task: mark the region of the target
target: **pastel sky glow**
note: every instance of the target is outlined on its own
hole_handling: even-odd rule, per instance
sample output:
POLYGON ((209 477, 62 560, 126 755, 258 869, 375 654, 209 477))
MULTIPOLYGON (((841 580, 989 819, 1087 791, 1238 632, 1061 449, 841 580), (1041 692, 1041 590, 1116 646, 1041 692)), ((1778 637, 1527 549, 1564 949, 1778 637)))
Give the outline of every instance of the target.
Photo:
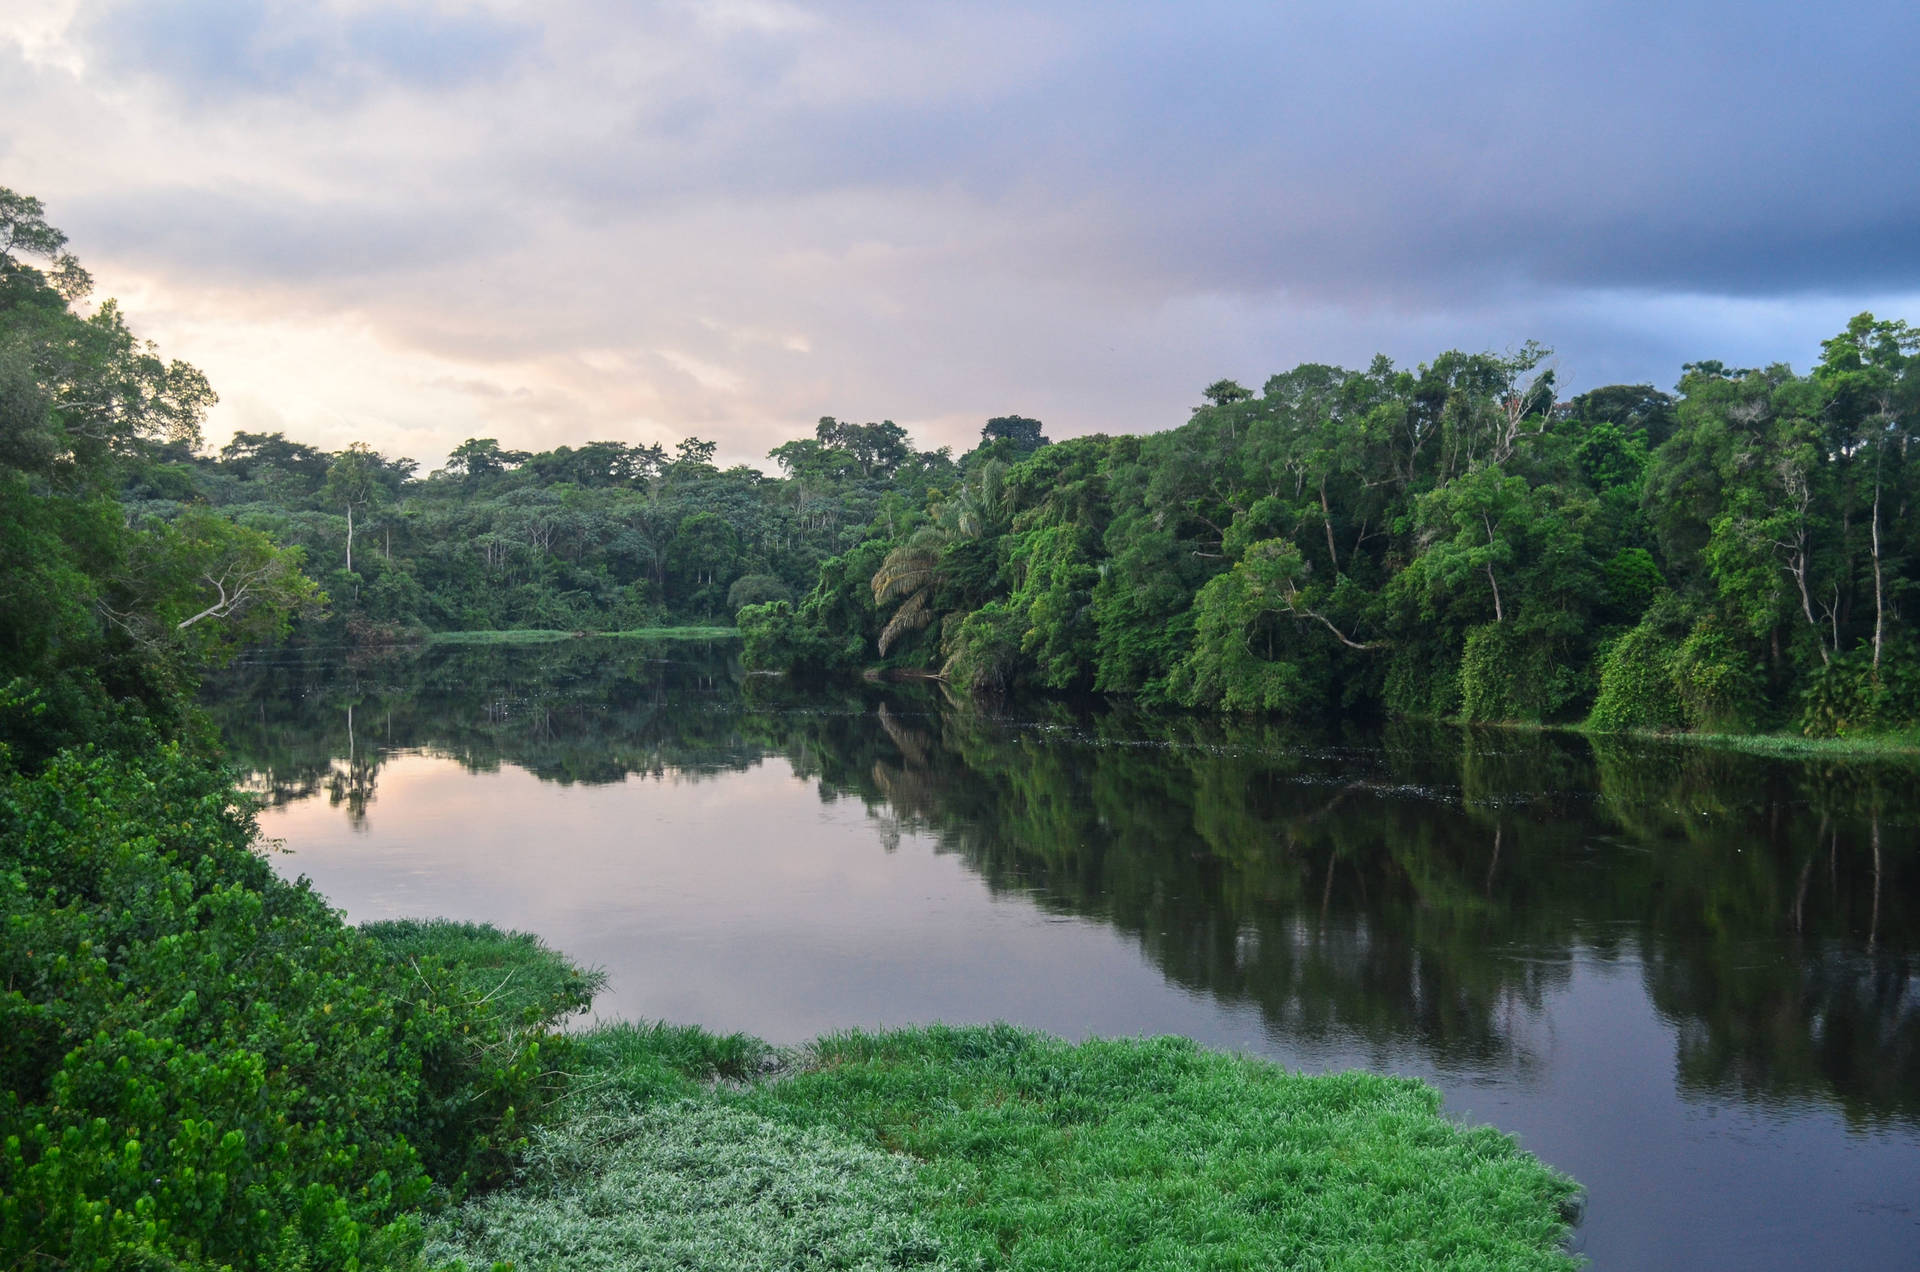
POLYGON ((1853 312, 1920 320, 1919 4, 1898 0, 1823 6, 1755 0, 1576 3, 997 3, 549 0, 536 4, 329 0, 9 0, 0 25, 0 184, 39 196, 101 285, 168 354, 199 364, 222 394, 207 437, 272 428, 333 449, 355 439, 435 465, 469 435, 530 449, 591 440, 717 439, 722 460, 754 462, 822 416, 899 420, 923 446, 968 444, 991 414, 1038 415, 1053 436, 1171 427, 1222 375, 1253 385, 1299 362, 1424 361, 1443 349, 1549 344, 1573 389, 1628 380, 1671 386, 1687 359, 1806 365, 1853 312))

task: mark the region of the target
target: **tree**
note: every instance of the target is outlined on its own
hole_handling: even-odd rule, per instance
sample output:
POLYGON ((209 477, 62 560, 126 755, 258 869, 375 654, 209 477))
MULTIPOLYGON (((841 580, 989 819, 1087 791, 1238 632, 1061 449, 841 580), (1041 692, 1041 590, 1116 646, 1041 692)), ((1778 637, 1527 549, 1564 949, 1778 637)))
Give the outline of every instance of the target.
POLYGON ((321 496, 325 502, 344 509, 346 520, 345 569, 353 571, 354 512, 356 508, 367 509, 384 493, 380 480, 380 458, 365 443, 354 443, 334 456, 321 496))
POLYGON ((1858 456, 1870 474, 1870 547, 1874 610, 1872 666, 1877 673, 1883 655, 1888 597, 1882 527, 1884 498, 1889 489, 1905 492, 1910 444, 1920 424, 1920 333, 1903 322, 1877 321, 1870 312, 1853 317, 1845 332, 1823 343, 1823 358, 1814 376, 1831 388, 1842 453, 1858 456))
POLYGON ((988 445, 1001 441, 1010 442, 1012 450, 1018 454, 1028 454, 1050 443, 1044 435, 1042 422, 1036 419, 1017 415, 990 418, 981 429, 982 445, 988 445))
POLYGON ((468 482, 510 471, 531 459, 529 453, 502 449, 495 438, 469 438, 450 453, 447 468, 449 474, 464 477, 468 482))
POLYGON ((241 527, 210 511, 192 510, 173 522, 156 523, 134 538, 125 575, 116 580, 115 603, 126 607, 109 610, 115 622, 136 639, 153 646, 173 641, 197 664, 219 663, 245 646, 270 643, 285 635, 294 616, 319 609, 327 600, 316 584, 302 573, 300 549, 280 547, 259 531, 241 527))

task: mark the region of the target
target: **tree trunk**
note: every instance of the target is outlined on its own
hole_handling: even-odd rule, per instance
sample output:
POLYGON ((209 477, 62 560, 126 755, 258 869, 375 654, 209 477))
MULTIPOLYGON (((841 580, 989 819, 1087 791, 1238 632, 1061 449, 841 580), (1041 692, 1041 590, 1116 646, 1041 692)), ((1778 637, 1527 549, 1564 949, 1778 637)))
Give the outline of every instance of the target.
POLYGON ((1492 590, 1496 613, 1496 623, 1504 622, 1504 616, 1501 597, 1496 578, 1490 562, 1485 568, 1492 590))
POLYGON ((352 552, 354 531, 352 506, 350 502, 346 506, 347 527, 346 544, 346 569, 351 572, 353 568, 352 559, 352 552))
POLYGON ((1331 521, 1331 514, 1326 489, 1326 482, 1323 474, 1319 488, 1320 503, 1323 513, 1323 524, 1333 570, 1337 578, 1340 568, 1331 521))
POLYGON ((1882 558, 1879 531, 1879 516, 1881 497, 1881 483, 1877 470, 1871 529, 1876 619, 1875 623, 1872 664, 1876 674, 1880 665, 1883 641, 1884 618, 1882 558))

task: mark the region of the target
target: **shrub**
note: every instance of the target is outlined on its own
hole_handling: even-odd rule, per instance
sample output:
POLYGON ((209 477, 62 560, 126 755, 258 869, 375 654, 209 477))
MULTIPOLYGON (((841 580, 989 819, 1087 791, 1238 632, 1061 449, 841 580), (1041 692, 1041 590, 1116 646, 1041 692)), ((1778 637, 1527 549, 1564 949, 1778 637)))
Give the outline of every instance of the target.
POLYGON ((1684 712, 1673 681, 1673 665, 1679 645, 1653 624, 1641 624, 1614 641, 1602 661, 1599 692, 1586 724, 1592 729, 1609 732, 1645 729, 1664 730, 1681 726, 1684 712))
POLYGON ((1874 669, 1868 650, 1838 656, 1809 674, 1802 695, 1801 731, 1811 737, 1856 736, 1903 731, 1920 727, 1920 662, 1911 651, 1899 650, 1874 669))
POLYGON ((1678 648, 1672 662, 1673 683, 1687 726, 1695 731, 1740 732, 1755 728, 1765 711, 1765 693, 1758 659, 1746 649, 1713 617, 1701 618, 1678 648))
POLYGON ((765 604, 776 601, 793 601, 793 591, 784 581, 770 574, 747 574, 732 582, 727 594, 727 609, 737 612, 743 606, 765 604))
POLYGON ((976 695, 992 695, 1006 692, 1020 680, 1027 662, 1021 652, 1020 620, 1004 603, 995 601, 965 615, 950 615, 943 625, 941 647, 945 660, 942 672, 952 684, 976 695))
POLYGON ((0 1265, 12 1268, 231 1267, 357 1268, 408 1261, 419 1237, 411 1215, 438 1181, 452 1193, 501 1177, 531 1115, 555 1094, 544 1074, 558 1039, 506 1019, 432 955, 401 960, 343 922, 305 882, 285 883, 251 849, 255 824, 219 771, 170 747, 131 757, 66 752, 39 774, 0 781, 0 1100, 0 1265))
POLYGON ((1469 721, 1541 721, 1561 710, 1578 691, 1577 676, 1554 660, 1552 640, 1545 633, 1524 631, 1515 623, 1494 623, 1470 630, 1462 653, 1459 674, 1460 714, 1469 721))

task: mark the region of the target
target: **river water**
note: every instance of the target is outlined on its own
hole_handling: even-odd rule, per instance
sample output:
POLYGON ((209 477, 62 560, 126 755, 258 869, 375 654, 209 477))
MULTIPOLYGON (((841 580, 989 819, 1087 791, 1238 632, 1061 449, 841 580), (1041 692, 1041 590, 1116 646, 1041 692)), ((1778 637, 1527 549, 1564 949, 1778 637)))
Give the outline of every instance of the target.
POLYGON ((306 875, 353 920, 441 915, 529 930, 612 977, 600 1018, 665 1018, 792 1043, 834 1028, 1003 1019, 1065 1035, 1177 1033, 1312 1072, 1359 1066, 1420 1077, 1441 1088, 1453 1116, 1495 1124, 1589 1190, 1576 1245, 1599 1269, 1920 1269, 1920 766, 1880 761, 1782 761, 1668 743, 1595 744, 1581 737, 1405 725, 1323 731, 1044 701, 979 712, 927 688, 867 685, 815 693, 739 673, 727 646, 576 641, 537 647, 443 647, 373 656, 307 650, 240 665, 208 686, 208 706, 258 793, 283 872, 306 875))

